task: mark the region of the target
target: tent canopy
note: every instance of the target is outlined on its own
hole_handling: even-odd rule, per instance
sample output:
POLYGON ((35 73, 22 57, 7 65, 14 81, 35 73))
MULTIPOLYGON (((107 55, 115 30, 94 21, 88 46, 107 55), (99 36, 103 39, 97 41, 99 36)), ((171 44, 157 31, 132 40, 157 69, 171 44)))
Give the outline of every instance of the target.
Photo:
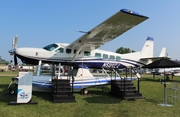
POLYGON ((180 67, 180 62, 171 60, 167 58, 163 58, 161 59, 160 59, 149 64, 142 67, 143 68, 169 68, 176 67, 180 67))

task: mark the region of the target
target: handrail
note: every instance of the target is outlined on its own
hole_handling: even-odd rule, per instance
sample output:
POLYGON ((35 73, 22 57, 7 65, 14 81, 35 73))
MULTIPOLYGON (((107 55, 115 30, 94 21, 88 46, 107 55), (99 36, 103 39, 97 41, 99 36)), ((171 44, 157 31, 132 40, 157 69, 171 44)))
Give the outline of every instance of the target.
POLYGON ((107 76, 110 77, 106 70, 103 68, 102 69, 107 76))
POLYGON ((139 81, 140 83, 140 77, 139 73, 136 72, 133 68, 134 67, 131 67, 135 74, 138 79, 137 81, 138 91, 139 93, 140 91, 140 86, 138 85, 140 85, 139 81))
POLYGON ((124 78, 122 77, 121 76, 114 68, 113 70, 120 78, 124 78))

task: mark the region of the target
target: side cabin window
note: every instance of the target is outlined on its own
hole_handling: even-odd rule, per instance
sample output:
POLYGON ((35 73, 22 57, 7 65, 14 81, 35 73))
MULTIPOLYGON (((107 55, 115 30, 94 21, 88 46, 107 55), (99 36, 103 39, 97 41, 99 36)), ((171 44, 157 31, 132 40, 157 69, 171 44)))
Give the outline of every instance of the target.
POLYGON ((111 55, 110 54, 110 59, 113 59, 114 61, 115 57, 116 56, 111 55))
POLYGON ((52 44, 48 45, 42 48, 48 51, 51 51, 57 48, 59 46, 56 44, 52 44))
POLYGON ((84 51, 84 56, 90 56, 90 52, 88 51, 84 51))
POLYGON ((101 53, 95 53, 95 57, 97 57, 101 58, 101 53))
POLYGON ((107 54, 103 54, 103 58, 107 59, 108 57, 108 55, 107 54))
POLYGON ((57 49, 56 52, 59 53, 63 53, 64 52, 64 48, 60 47, 62 48, 57 49))
POLYGON ((122 58, 120 56, 116 56, 116 60, 120 61, 119 60, 122 58))
POLYGON ((71 54, 71 49, 68 49, 67 47, 66 52, 67 54, 71 54))

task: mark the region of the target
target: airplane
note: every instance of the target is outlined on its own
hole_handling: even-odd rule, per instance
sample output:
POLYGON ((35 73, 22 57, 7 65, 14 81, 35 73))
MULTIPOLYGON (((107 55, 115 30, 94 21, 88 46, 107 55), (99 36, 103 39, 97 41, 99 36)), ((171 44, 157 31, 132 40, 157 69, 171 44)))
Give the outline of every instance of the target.
POLYGON ((175 74, 180 72, 180 68, 178 67, 176 68, 163 68, 165 69, 162 68, 158 70, 159 73, 164 74, 165 71, 165 74, 170 74, 174 73, 175 74))
POLYGON ((175 72, 174 76, 180 76, 180 72, 176 73, 175 72))
MULTIPOLYGON (((152 53, 153 51, 153 47, 154 43, 153 38, 149 37, 146 40, 144 45, 141 51, 133 53, 121 54, 119 54, 111 52, 111 54, 121 55, 122 59, 123 60, 116 61, 118 60, 109 60, 111 59, 103 60, 105 61, 99 59, 99 60, 95 62, 101 64, 101 62, 104 62, 102 66, 100 64, 99 69, 100 67, 106 76, 100 77, 96 77, 92 75, 88 68, 98 68, 96 64, 92 67, 87 67, 93 64, 91 63, 96 61, 92 59, 91 61, 75 61, 74 65, 75 64, 79 64, 78 69, 75 69, 73 73, 74 75, 75 73, 75 79, 74 86, 75 90, 73 91, 81 91, 82 87, 83 89, 84 94, 87 94, 88 91, 87 88, 93 86, 97 86, 102 85, 109 84, 111 79, 119 79, 123 78, 114 70, 121 68, 131 67, 144 65, 145 56, 144 55, 141 61, 141 57, 137 55, 143 55, 143 52, 147 53, 147 51, 145 51, 145 49, 149 51, 149 53, 152 53), (115 77, 110 77, 108 73, 107 74, 106 69, 111 69, 118 75, 115 77), (133 59, 129 59, 130 62, 129 63, 127 59, 124 58, 127 56, 133 59), (134 57, 137 57, 138 58, 136 62, 135 61, 134 57), (109 63, 106 62, 110 61, 109 62, 109 63), (134 63, 138 62, 137 63, 137 64, 134 63), (146 48, 148 47, 149 49, 146 48)), ((50 76, 40 75, 38 72, 37 75, 33 76, 33 90, 36 91, 47 92, 51 91, 52 85, 52 77, 50 76)), ((57 74, 60 79, 67 79, 67 75, 63 74, 57 74)), ((140 78, 140 76, 139 76, 135 76, 131 77, 126 78, 130 80, 134 80, 138 77, 140 78)), ((164 49, 165 48, 163 48, 160 54, 159 58, 163 57, 164 49)), ((17 77, 13 79, 16 84, 18 79, 17 77)), ((99 52, 103 52, 105 51, 99 50, 97 51, 99 52)), ((153 57, 157 59, 159 57, 153 57)), ((148 55, 148 59, 150 59, 148 55)), ((64 67, 60 67, 58 68, 62 68, 64 67)))
MULTIPOLYGON (((24 63, 38 65, 38 69, 37 76, 33 76, 33 86, 37 91, 41 86, 41 90, 45 91, 44 88, 52 87, 52 81, 51 77, 44 76, 40 76, 40 67, 42 62, 47 63, 55 63, 63 65, 71 64, 74 68, 78 68, 75 78, 74 84, 74 88, 78 90, 83 89, 84 93, 87 93, 87 88, 91 86, 103 85, 110 83, 111 78, 108 75, 104 69, 117 69, 131 67, 140 67, 151 62, 152 62, 153 56, 154 40, 152 37, 148 37, 141 51, 132 53, 124 54, 120 54, 113 52, 108 51, 100 50, 98 48, 134 27, 144 21, 148 19, 148 17, 140 14, 131 10, 125 9, 121 9, 121 10, 91 30, 87 32, 83 32, 85 34, 70 44, 62 43, 54 43, 46 46, 42 48, 31 48, 27 47, 21 48, 17 48, 17 44, 18 36, 13 38, 13 49, 9 51, 10 55, 14 55, 14 61, 17 66, 17 56, 24 63), (104 78, 98 78, 93 76, 90 72, 88 68, 94 68, 103 69, 108 77, 104 78)), ((57 76, 61 78, 64 76, 57 76)))
MULTIPOLYGON (((14 55, 14 61, 16 65, 17 63, 17 59, 16 57, 20 58, 23 63, 29 64, 33 64, 37 65, 40 61, 43 62, 48 63, 57 62, 57 63, 61 62, 61 64, 69 62, 73 62, 73 63, 78 60, 89 60, 102 59, 100 58, 107 59, 111 59, 111 60, 115 59, 120 60, 121 56, 110 56, 111 52, 108 52, 108 54, 101 55, 96 52, 97 50, 96 49, 108 42, 114 39, 128 30, 134 27, 140 23, 148 19, 148 17, 139 14, 131 10, 126 9, 122 9, 111 17, 97 26, 91 30, 87 32, 81 37, 70 44, 62 43, 54 43, 46 46, 42 48, 26 48, 28 47, 22 48, 17 48, 17 43, 18 37, 16 36, 13 42, 13 49, 8 52, 13 55, 14 55)), ((144 56, 146 55, 142 55, 142 57, 144 56)))

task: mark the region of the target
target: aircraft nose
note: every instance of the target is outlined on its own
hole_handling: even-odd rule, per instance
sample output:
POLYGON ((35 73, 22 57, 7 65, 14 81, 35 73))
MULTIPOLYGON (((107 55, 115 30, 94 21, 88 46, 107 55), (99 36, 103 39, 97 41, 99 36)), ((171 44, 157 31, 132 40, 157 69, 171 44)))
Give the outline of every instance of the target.
POLYGON ((14 55, 16 51, 15 49, 12 49, 8 51, 10 54, 10 55, 14 55))

